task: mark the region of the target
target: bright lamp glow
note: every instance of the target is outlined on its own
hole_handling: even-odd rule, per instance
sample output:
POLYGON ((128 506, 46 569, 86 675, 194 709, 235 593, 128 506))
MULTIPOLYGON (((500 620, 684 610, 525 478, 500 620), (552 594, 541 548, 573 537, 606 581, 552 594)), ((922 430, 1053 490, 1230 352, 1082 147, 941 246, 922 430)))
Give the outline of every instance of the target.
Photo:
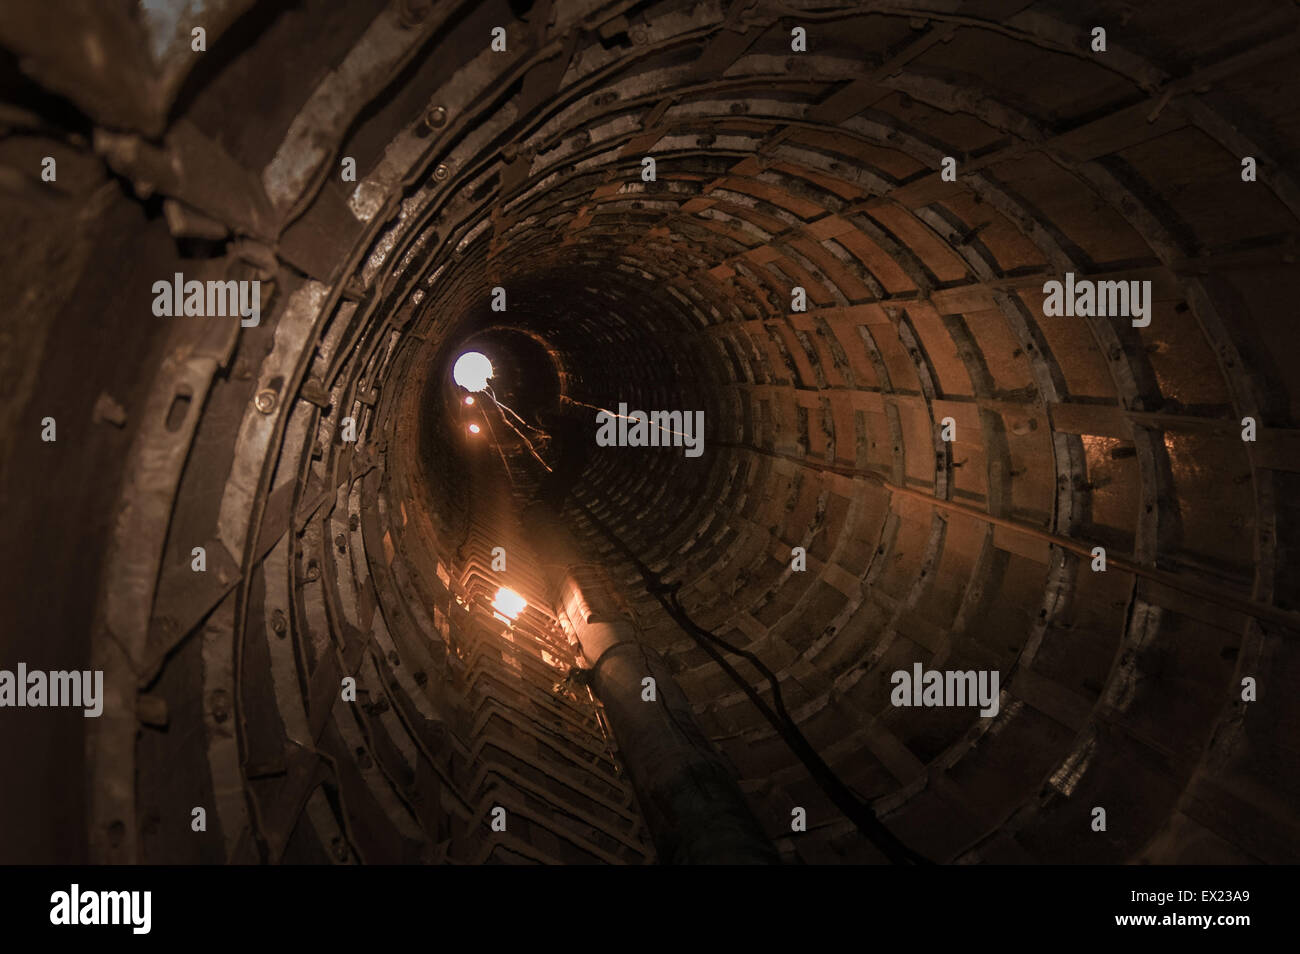
POLYGON ((492 605, 499 615, 511 622, 515 621, 528 604, 524 597, 511 589, 502 586, 497 592, 492 605))
POLYGON ((480 433, 480 428, 478 424, 472 423, 468 427, 469 432, 472 434, 476 434, 480 433))
POLYGON ((472 351, 462 354, 456 361, 453 368, 453 378, 456 383, 470 391, 483 391, 487 385, 487 380, 493 376, 493 368, 491 362, 484 354, 472 351))
POLYGON ((471 395, 467 395, 464 400, 464 404, 468 406, 474 405, 475 401, 474 397, 471 395))

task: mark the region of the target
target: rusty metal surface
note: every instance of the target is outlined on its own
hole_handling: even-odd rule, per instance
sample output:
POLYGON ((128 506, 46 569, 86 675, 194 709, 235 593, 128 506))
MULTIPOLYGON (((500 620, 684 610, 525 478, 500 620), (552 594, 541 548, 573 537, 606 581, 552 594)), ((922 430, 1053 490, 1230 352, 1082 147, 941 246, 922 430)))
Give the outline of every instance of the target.
MULTIPOLYGON (((243 167, 237 115, 211 129, 193 121, 194 94, 248 38, 250 0, 130 5, 59 1, 0 12, 0 41, 39 88, 69 98, 75 122, 39 103, 5 105, 0 125, 59 142, 161 214, 186 272, 222 267, 296 290, 267 305, 264 330, 154 319, 174 343, 141 374, 154 382, 145 406, 99 403, 98 427, 140 426, 121 461, 111 546, 102 554, 91 664, 106 671, 106 715, 89 727, 90 843, 95 860, 139 860, 136 732, 184 710, 153 686, 188 639, 201 640, 203 703, 191 728, 205 743, 186 770, 206 772, 227 860, 644 861, 646 842, 601 710, 562 695, 550 670, 570 652, 544 596, 518 632, 491 622, 492 536, 527 550, 509 514, 533 480, 501 449, 505 485, 471 458, 437 376, 453 350, 474 336, 520 332, 550 355, 570 409, 633 398, 706 408, 709 459, 597 457, 575 489, 710 627, 765 659, 792 696, 791 712, 892 826, 925 829, 923 851, 941 860, 1159 860, 1178 856, 1171 819, 1200 826, 1236 858, 1287 859, 1296 819, 1258 803, 1260 837, 1236 841, 1224 808, 1267 775, 1249 744, 1295 715, 1234 701, 1241 678, 1294 658, 1298 383, 1282 359, 1297 343, 1279 316, 1293 291, 1300 202, 1292 129, 1274 102, 1295 49, 1294 10, 1273 10, 1178 59, 1142 12, 1095 57, 1084 29, 1043 5, 541 3, 506 23, 507 51, 463 42, 471 4, 394 0, 330 63, 286 48, 302 76, 264 94, 303 104, 266 129, 265 167, 243 167), (911 657, 1000 668, 1005 699, 995 721, 946 712, 910 722, 886 701, 887 672, 911 657), (1063 274, 1154 283, 1153 324, 1043 317, 1041 283, 1063 274), (1069 810, 1085 793, 1114 792, 1135 758, 1158 790, 1124 838, 1086 846, 1069 833, 1069 810), (354 182, 335 181, 342 144, 361 143, 373 160, 354 182), (1041 737, 1011 781, 995 778, 1019 732, 1041 737), (485 818, 500 803, 538 836, 494 835, 485 818), (204 576, 174 558, 201 543, 208 551, 204 576), (1151 672, 1188 672, 1183 700, 1151 672), (190 52, 190 25, 202 20, 211 54, 190 52), (507 316, 485 307, 495 285, 510 289, 507 316), (1236 163, 1249 154, 1260 172, 1246 193, 1236 163), (809 52, 789 50, 792 23, 808 27, 809 52), (1088 569, 1095 545, 1108 549, 1107 575, 1088 569), (339 700, 343 677, 358 679, 359 702, 339 700), (1246 417, 1259 424, 1258 440, 1236 446, 1246 417), (807 288, 807 312, 790 310, 792 286, 807 288), (793 546, 808 551, 808 572, 790 570, 793 546), (955 444, 938 437, 947 416, 959 422, 955 444), (409 116, 383 107, 409 89, 409 116), (641 157, 656 158, 656 180, 641 179, 641 157)), ((788 859, 880 860, 834 828, 800 841, 780 827, 807 779, 773 732, 635 583, 635 574, 575 517, 590 558, 614 566, 640 626, 788 859)), ((95 261, 132 252, 128 236, 106 240, 95 261)), ((33 193, 30 168, 3 183, 33 193)))

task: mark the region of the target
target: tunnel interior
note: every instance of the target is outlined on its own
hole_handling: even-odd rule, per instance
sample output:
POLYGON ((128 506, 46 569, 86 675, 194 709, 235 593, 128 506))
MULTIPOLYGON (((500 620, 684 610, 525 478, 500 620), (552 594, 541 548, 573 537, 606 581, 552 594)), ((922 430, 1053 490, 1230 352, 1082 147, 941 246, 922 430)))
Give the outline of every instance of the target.
POLYGON ((0 712, 0 756, 22 782, 0 787, 0 860, 178 863, 629 863, 736 860, 796 863, 1251 863, 1300 861, 1300 560, 1299 189, 1300 7, 1263 0, 1072 4, 1063 0, 362 2, 221 0, 190 6, 51 0, 1 11, 0 198, 4 208, 3 447, 5 629, 0 668, 103 671, 103 714, 25 707, 0 712), (900 700, 895 676, 931 671, 996 674, 989 706, 900 700), (618 632, 608 658, 658 682, 652 724, 606 695, 618 677, 589 640, 618 632), (453 362, 469 350, 491 358, 491 389, 471 392, 452 382, 453 362), (257 309, 212 314, 212 285, 258 289, 257 309), (643 447, 619 429, 652 412, 680 412, 643 447), (527 603, 503 615, 502 587, 527 603))

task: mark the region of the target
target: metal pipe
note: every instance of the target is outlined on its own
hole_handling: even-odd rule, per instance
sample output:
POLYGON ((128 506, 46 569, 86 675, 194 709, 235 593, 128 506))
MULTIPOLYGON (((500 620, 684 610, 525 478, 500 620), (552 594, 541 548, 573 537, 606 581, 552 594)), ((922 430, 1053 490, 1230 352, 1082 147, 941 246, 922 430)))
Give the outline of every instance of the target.
POLYGON ((639 640, 636 626, 623 610, 614 587, 602 569, 578 560, 572 536, 548 507, 535 506, 524 517, 540 551, 550 557, 548 577, 558 614, 570 625, 589 667, 589 685, 604 707, 624 767, 635 790, 661 862, 679 864, 776 864, 780 857, 754 817, 730 769, 696 723, 691 706, 661 656, 639 640))

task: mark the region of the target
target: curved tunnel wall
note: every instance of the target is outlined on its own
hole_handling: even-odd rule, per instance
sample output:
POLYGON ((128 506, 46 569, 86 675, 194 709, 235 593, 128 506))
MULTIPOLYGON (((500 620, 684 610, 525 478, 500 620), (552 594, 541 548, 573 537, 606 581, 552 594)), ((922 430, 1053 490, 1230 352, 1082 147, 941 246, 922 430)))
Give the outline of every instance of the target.
MULTIPOLYGON (((104 860, 638 860, 652 856, 596 706, 576 690, 559 715, 545 691, 572 660, 540 589, 537 555, 440 396, 451 360, 472 337, 508 325, 546 343, 570 403, 705 411, 705 454, 593 447, 566 514, 592 554, 613 572, 646 643, 661 652, 787 860, 879 860, 739 691, 670 620, 588 511, 670 584, 695 620, 777 671, 788 707, 816 749, 902 839, 935 861, 1282 861, 1297 858, 1295 715, 1297 383, 1291 366, 1297 223, 1294 8, 1197 4, 1105 16, 1108 50, 1092 49, 1092 20, 1053 4, 834 5, 557 3, 519 6, 406 3, 241 12, 176 92, 158 82, 160 127, 64 89, 94 129, 28 131, 101 156, 118 180, 92 184, 105 210, 88 261, 125 248, 134 257, 106 310, 151 345, 122 357, 137 373, 113 386, 126 413, 121 433, 95 450, 119 502, 85 500, 61 519, 108 513, 85 652, 109 682, 106 711, 86 735, 87 835, 62 849, 104 860), (522 694, 473 666, 497 637, 464 607, 481 603, 493 540, 506 538, 533 606, 516 653, 522 694), (170 273, 263 280, 262 324, 149 318, 147 287, 170 273), (890 673, 913 666, 1000 672, 999 713, 891 706, 890 673), (1151 322, 1044 316, 1044 283, 1069 274, 1095 281, 1151 281, 1151 322), (487 824, 488 809, 513 786, 534 826, 506 847, 487 824), (577 737, 596 765, 520 775, 577 737), (185 837, 195 805, 208 806, 214 838, 185 837), (333 704, 345 674, 361 673, 362 701, 333 704), (570 726, 563 744, 529 728, 555 716, 570 726), (807 809, 810 832, 791 836, 791 807, 807 809), (357 159, 357 183, 339 181, 340 157, 357 159), (1240 701, 1244 677, 1259 680, 1259 702, 1240 701), (191 572, 194 545, 206 546, 207 572, 191 572), (489 48, 491 27, 506 27, 506 51, 489 48), (791 571, 791 548, 807 549, 807 571, 791 571), (1242 157, 1256 159, 1259 181, 1242 181, 1242 157), (1107 808, 1107 832, 1090 829, 1094 807, 1107 808)), ((25 406, 108 386, 52 358, 25 406)), ((5 42, 42 63, 36 39, 10 22, 5 42)))

